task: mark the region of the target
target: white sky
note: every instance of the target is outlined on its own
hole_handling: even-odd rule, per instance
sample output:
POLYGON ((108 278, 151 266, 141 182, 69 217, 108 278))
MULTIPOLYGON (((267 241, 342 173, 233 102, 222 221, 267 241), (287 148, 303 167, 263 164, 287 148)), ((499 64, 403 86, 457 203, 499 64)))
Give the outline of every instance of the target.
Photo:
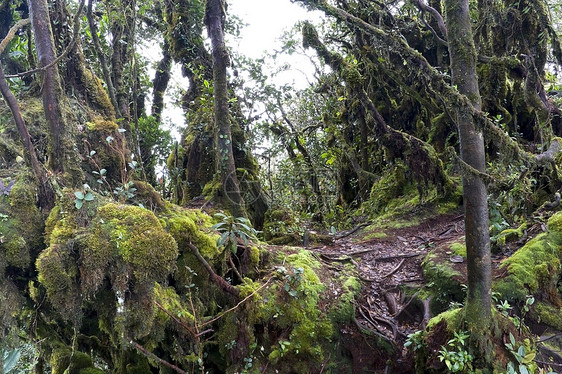
POLYGON ((309 19, 315 16, 298 5, 290 2, 290 0, 231 0, 229 3, 228 13, 238 15, 248 26, 242 30, 241 40, 239 45, 240 51, 249 56, 255 58, 261 56, 264 51, 270 51, 281 44, 275 40, 280 37, 284 31, 290 29, 299 21, 309 19))

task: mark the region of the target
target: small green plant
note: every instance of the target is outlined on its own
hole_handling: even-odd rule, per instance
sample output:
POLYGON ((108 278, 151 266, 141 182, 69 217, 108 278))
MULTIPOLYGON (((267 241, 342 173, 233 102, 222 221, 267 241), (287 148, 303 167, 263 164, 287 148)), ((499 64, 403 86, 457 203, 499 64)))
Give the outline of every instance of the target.
POLYGON ((404 343, 404 347, 412 349, 415 352, 423 348, 424 344, 424 336, 425 334, 423 330, 422 330, 409 334, 408 334, 406 342, 404 343))
POLYGON ((447 346, 443 346, 439 352, 439 358, 442 363, 444 361, 449 371, 455 373, 460 372, 464 372, 472 370, 472 363, 473 357, 469 354, 465 345, 465 341, 470 335, 466 332, 454 332, 454 338, 448 341, 447 346))
POLYGON ((76 209, 80 210, 85 202, 88 201, 93 201, 95 197, 94 197, 88 184, 84 184, 82 190, 79 190, 74 192, 75 198, 75 205, 76 209))
POLYGON ((532 349, 530 339, 525 339, 523 343, 518 346, 518 345, 512 333, 510 331, 509 338, 509 343, 505 343, 506 347, 516 360, 518 362, 509 362, 507 366, 507 374, 526 374, 535 373, 538 367, 534 362, 536 354, 532 349))
POLYGON ((284 280, 284 284, 283 288, 290 296, 294 298, 298 298, 298 288, 300 284, 304 270, 302 267, 298 267, 294 268, 291 272, 284 267, 285 266, 281 266, 277 268, 278 274, 282 276, 284 280))
POLYGON ((288 353, 291 343, 291 342, 283 340, 281 340, 278 342, 280 346, 280 356, 282 357, 288 353))
POLYGON ((508 315, 509 317, 509 312, 512 308, 508 301, 504 300, 495 305, 497 306, 496 307, 501 314, 507 317, 508 315))
POLYGON ((252 227, 250 222, 247 218, 241 217, 235 217, 237 218, 220 213, 214 215, 221 221, 211 227, 216 230, 221 234, 217 242, 217 246, 229 249, 232 253, 236 253, 238 240, 240 238, 247 247, 249 240, 257 240, 257 231, 252 227))
POLYGON ((124 183, 120 186, 116 187, 113 192, 115 196, 118 200, 122 200, 125 201, 134 197, 137 190, 134 186, 134 183, 131 181, 127 181, 129 182, 124 183))

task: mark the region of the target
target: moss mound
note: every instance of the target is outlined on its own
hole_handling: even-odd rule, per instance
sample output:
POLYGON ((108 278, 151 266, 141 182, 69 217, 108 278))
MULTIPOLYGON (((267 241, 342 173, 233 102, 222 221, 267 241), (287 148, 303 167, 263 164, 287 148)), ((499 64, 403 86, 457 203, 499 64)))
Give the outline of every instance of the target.
POLYGON ((530 241, 502 263, 501 267, 507 270, 507 276, 493 285, 494 290, 499 293, 510 302, 518 301, 523 302, 528 294, 538 294, 541 299, 547 300, 554 305, 562 306, 562 299, 557 286, 561 276, 562 244, 562 211, 552 216, 548 221, 548 233, 541 234, 530 241))

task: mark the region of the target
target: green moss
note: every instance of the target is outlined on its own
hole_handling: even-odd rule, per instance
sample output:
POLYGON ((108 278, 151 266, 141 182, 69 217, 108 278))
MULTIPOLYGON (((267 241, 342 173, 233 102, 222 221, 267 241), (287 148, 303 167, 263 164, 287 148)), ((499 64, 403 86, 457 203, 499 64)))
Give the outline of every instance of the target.
POLYGON ((453 254, 458 255, 466 259, 467 255, 467 252, 465 243, 460 243, 456 242, 458 243, 452 243, 450 246, 450 250, 451 250, 453 254))
POLYGON ((170 287, 164 287, 157 283, 154 289, 154 299, 164 308, 167 313, 159 309, 158 312, 158 319, 164 322, 170 320, 169 314, 182 320, 193 321, 195 320, 187 306, 182 301, 174 288, 170 287))
MULTIPOLYGON (((266 365, 284 374, 289 368, 297 372, 308 372, 310 368, 324 361, 327 348, 331 350, 334 346, 329 342, 335 333, 334 322, 336 318, 349 320, 353 312, 351 303, 360 285, 355 278, 338 281, 338 289, 342 291, 338 295, 338 307, 327 311, 329 302, 322 305, 326 287, 318 276, 322 266, 309 251, 301 250, 296 253, 285 254, 295 250, 287 248, 278 252, 273 261, 278 264, 274 273, 274 277, 265 284, 245 279, 244 284, 237 286, 243 298, 253 294, 247 303, 244 312, 247 327, 245 341, 249 341, 249 346, 264 347, 259 353, 250 353, 256 367, 266 365), (259 333, 253 327, 262 326, 259 333)), ((225 316, 225 323, 218 334, 219 348, 224 356, 228 357, 232 349, 237 350, 242 348, 235 348, 239 341, 240 328, 236 316, 225 316)), ((226 372, 239 372, 240 368, 235 364, 226 372)))
POLYGON ((523 222, 518 228, 514 229, 508 229, 504 230, 494 237, 493 236, 492 241, 496 243, 499 247, 503 247, 508 243, 517 240, 523 236, 525 231, 527 228, 527 224, 523 222))
POLYGON ((446 309, 451 301, 463 302, 465 294, 461 285, 462 274, 454 268, 452 263, 448 261, 448 255, 446 260, 440 260, 445 257, 439 255, 440 248, 430 252, 425 258, 422 263, 422 268, 424 277, 427 281, 428 285, 427 289, 433 297, 431 305, 433 312, 440 312, 446 309))
POLYGON ((451 333, 458 330, 462 324, 464 315, 463 313, 464 309, 462 308, 456 308, 458 309, 447 310, 430 319, 427 326, 426 330, 431 330, 439 323, 444 319, 447 325, 447 330, 451 333))
POLYGON ((100 117, 94 117, 92 121, 91 122, 87 122, 87 126, 90 131, 94 131, 113 132, 118 130, 118 126, 116 122, 113 120, 108 120, 104 118, 100 117))
POLYGON ((374 231, 366 235, 361 239, 365 240, 378 239, 387 237, 388 235, 384 232, 378 231, 374 231))
POLYGON ((354 302, 361 289, 361 285, 358 278, 351 276, 344 281, 342 285, 341 293, 338 297, 338 301, 329 311, 330 318, 337 324, 348 323, 353 320, 355 311, 354 302))
POLYGON ((222 189, 222 184, 218 178, 215 178, 204 185, 202 192, 202 195, 208 200, 213 199, 211 198, 217 197, 222 189))
POLYGON ((45 287, 49 300, 55 309, 66 319, 76 322, 81 319, 81 299, 76 282, 78 271, 75 259, 71 257, 71 250, 65 246, 59 244, 55 244, 42 251, 37 260, 36 266, 38 271, 38 281, 45 287))
POLYGON ((249 248, 250 253, 249 257, 250 263, 251 266, 255 266, 259 265, 260 261, 260 250, 257 246, 253 246, 249 248))
POLYGON ((386 173, 384 173, 382 178, 373 185, 369 200, 371 207, 373 211, 379 213, 387 208, 387 211, 392 200, 403 195, 406 191, 407 186, 409 186, 406 176, 406 167, 401 163, 397 163, 386 173))
POLYGON ((561 251, 560 242, 561 236, 558 230, 560 229, 562 221, 562 214, 558 213, 548 221, 549 233, 544 233, 539 235, 530 241, 502 263, 501 268, 507 269, 508 275, 494 284, 493 287, 495 291, 500 293, 504 298, 511 302, 516 301, 525 301, 526 295, 536 293, 539 289, 543 292, 552 297, 557 296, 556 283, 560 276, 561 271, 560 262, 561 251))
POLYGON ((103 374, 106 372, 102 370, 94 367, 90 367, 92 368, 86 368, 79 371, 79 374, 103 374))
POLYGON ((159 212, 166 209, 168 203, 164 200, 163 200, 161 195, 155 190, 153 186, 148 183, 141 181, 134 181, 134 188, 136 188, 135 196, 133 200, 137 205, 140 203, 145 207, 150 210, 159 212))
MULTIPOLYGON (((558 212, 552 216, 548 221, 547 226, 549 231, 554 234, 561 235, 562 235, 562 212, 558 212)), ((557 236, 558 240, 562 239, 557 236)))
POLYGON ((81 77, 82 83, 85 87, 89 102, 93 104, 99 112, 101 112, 108 118, 115 118, 115 111, 108 94, 99 78, 81 64, 81 77))
POLYGON ((90 230, 90 234, 86 240, 87 244, 83 250, 83 262, 82 267, 84 289, 93 293, 100 285, 109 263, 124 263, 130 271, 129 276, 134 276, 135 282, 148 283, 164 279, 175 270, 175 261, 178 255, 177 243, 172 236, 163 229, 159 221, 151 211, 140 207, 110 203, 99 208, 97 217, 90 230))
POLYGON ((82 352, 76 351, 72 352, 71 349, 61 344, 59 344, 53 351, 49 360, 52 370, 52 374, 93 374, 100 373, 100 370, 94 367, 90 356, 82 352))
POLYGON ((544 302, 537 302, 533 307, 533 315, 539 323, 543 323, 557 330, 562 331, 562 317, 560 313, 560 308, 551 305, 544 302))

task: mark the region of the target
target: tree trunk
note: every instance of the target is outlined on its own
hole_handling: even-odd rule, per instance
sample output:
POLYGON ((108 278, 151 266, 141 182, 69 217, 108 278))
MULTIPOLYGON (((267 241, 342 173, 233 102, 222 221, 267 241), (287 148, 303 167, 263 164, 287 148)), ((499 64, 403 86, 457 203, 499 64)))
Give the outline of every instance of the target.
MULTIPOLYGON (((60 106, 59 98, 63 95, 60 79, 58 72, 58 67, 55 65, 48 68, 43 72, 42 93, 45 115, 49 125, 48 148, 48 166, 54 173, 63 173, 65 154, 63 140, 65 132, 65 125, 60 106)), ((28 4, 33 28, 39 67, 47 66, 55 60, 54 45, 50 23, 50 19, 48 7, 46 0, 29 0, 28 4)))
POLYGON ((38 160, 35 149, 21 113, 21 111, 16 99, 9 87, 1 66, 0 67, 0 91, 11 110, 18 132, 23 141, 26 156, 39 183, 39 200, 40 207, 46 211, 50 210, 54 206, 55 200, 55 196, 53 191, 47 180, 46 172, 41 165, 38 160))
POLYGON ((161 120, 161 116, 164 106, 164 95, 168 85, 171 76, 170 69, 171 71, 172 60, 169 48, 169 44, 166 39, 162 48, 163 56, 158 64, 153 82, 153 99, 151 113, 159 125, 161 120))
MULTIPOLYGON (((491 357, 489 336, 492 324, 491 305, 491 262, 487 198, 487 190, 484 181, 479 175, 463 175, 463 193, 465 209, 465 224, 467 255, 468 295, 465 309, 467 322, 478 367, 486 368, 490 365, 491 357)), ((447 20, 449 50, 451 61, 452 78, 460 93, 466 96, 476 110, 481 110, 481 101, 476 72, 476 54, 470 20, 468 0, 445 0, 447 20)), ((485 172, 486 163, 483 134, 475 125, 471 113, 461 110, 456 111, 462 160, 480 172, 485 172)))
POLYGON ((107 86, 107 90, 117 118, 120 118, 121 116, 118 103, 116 98, 115 91, 112 80, 108 65, 97 33, 98 33, 97 25, 92 12, 93 0, 89 0, 87 10, 87 17, 94 48, 96 54, 100 63, 105 81, 107 86))
POLYGON ((230 63, 224 40, 225 6, 224 0, 207 0, 206 15, 205 22, 207 26, 212 45, 213 69, 214 109, 216 132, 217 155, 216 160, 217 171, 220 177, 225 200, 234 216, 245 217, 246 213, 243 199, 241 195, 236 170, 232 146, 232 139, 229 114, 226 68, 230 63))

